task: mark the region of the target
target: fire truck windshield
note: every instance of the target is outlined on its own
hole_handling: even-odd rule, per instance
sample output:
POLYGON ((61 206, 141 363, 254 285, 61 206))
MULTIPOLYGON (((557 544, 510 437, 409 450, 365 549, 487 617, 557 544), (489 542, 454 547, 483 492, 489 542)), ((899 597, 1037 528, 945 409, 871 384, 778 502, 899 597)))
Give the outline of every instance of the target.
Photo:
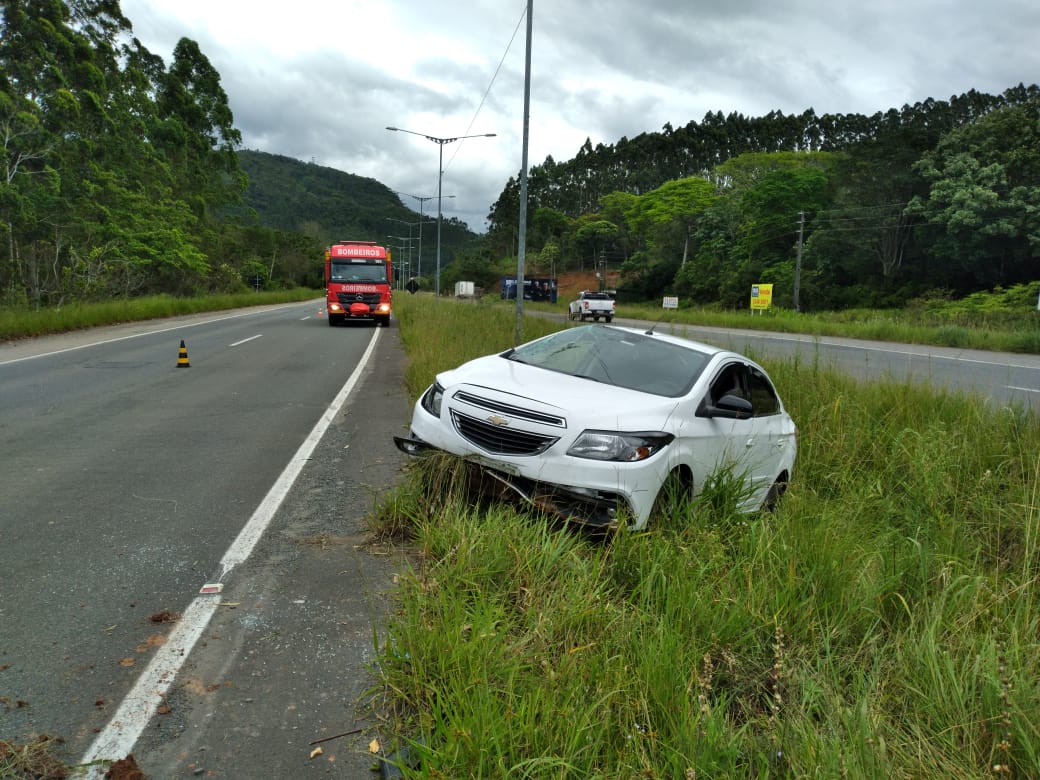
POLYGON ((362 282, 382 284, 388 283, 385 262, 371 263, 355 263, 331 261, 330 280, 336 282, 362 282))

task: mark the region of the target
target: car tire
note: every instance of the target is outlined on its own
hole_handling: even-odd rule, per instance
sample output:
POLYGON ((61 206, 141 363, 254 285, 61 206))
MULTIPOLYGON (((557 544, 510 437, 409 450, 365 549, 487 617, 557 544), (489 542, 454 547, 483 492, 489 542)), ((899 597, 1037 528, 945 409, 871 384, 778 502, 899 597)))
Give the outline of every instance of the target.
POLYGON ((689 474, 677 467, 666 477, 659 490, 648 520, 648 524, 657 524, 668 518, 670 510, 674 509, 679 502, 687 501, 692 495, 692 481, 689 474))
POLYGON ((787 489, 788 483, 788 477, 786 473, 779 475, 770 488, 762 505, 762 509, 770 512, 775 511, 787 489))
POLYGON ((604 318, 606 323, 611 323, 612 319, 612 317, 611 316, 608 316, 604 318))

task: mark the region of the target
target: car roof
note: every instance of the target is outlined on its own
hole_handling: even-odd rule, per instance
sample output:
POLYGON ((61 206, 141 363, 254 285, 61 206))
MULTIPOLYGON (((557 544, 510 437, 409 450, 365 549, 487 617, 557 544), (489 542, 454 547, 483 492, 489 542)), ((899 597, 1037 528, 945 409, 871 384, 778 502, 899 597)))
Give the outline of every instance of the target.
POLYGON ((579 327, 601 328, 645 336, 651 336, 656 339, 709 355, 729 354, 744 359, 743 356, 715 346, 676 335, 655 331, 656 324, 647 329, 623 326, 594 324, 579 327))

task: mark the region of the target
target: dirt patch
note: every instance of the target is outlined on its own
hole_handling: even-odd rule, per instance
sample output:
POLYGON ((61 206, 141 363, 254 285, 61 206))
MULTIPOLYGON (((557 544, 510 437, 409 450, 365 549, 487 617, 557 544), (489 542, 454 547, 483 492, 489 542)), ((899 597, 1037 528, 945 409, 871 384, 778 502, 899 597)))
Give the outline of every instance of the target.
POLYGON ((132 753, 125 758, 114 762, 105 773, 106 780, 147 780, 146 776, 139 768, 132 753))

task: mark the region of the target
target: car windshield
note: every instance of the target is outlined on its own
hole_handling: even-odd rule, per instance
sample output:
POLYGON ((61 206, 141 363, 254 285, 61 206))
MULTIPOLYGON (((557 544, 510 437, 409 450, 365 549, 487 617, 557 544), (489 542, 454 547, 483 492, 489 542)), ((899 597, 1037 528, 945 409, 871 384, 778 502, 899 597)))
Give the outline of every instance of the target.
POLYGON ((384 263, 361 263, 339 262, 332 261, 330 271, 330 277, 332 281, 341 282, 352 282, 387 283, 386 267, 384 263))
POLYGON ((567 329, 519 347, 504 355, 508 359, 550 370, 615 386, 670 397, 677 397, 685 394, 700 374, 709 359, 707 354, 662 340, 651 335, 639 334, 605 326, 588 326, 567 329))

